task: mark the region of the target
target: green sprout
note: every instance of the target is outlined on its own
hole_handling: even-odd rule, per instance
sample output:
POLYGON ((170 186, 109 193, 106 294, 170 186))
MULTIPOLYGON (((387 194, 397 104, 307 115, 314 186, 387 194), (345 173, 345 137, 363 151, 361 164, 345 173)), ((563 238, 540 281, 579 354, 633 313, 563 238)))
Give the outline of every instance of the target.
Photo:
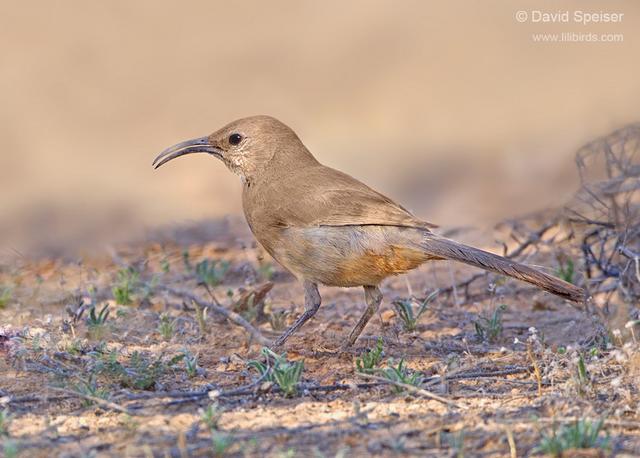
POLYGON ((133 267, 127 267, 129 268, 119 270, 116 279, 116 283, 112 288, 113 295, 117 303, 121 305, 130 305, 133 301, 132 296, 139 285, 139 278, 140 274, 133 267))
POLYGON ((195 377, 198 373, 199 368, 197 360, 198 356, 197 355, 193 355, 186 349, 184 349, 183 352, 184 357, 182 358, 185 364, 185 369, 187 374, 189 378, 195 377))
POLYGON ((378 338, 376 342, 375 348, 366 350, 361 357, 356 358, 356 371, 362 373, 369 374, 373 374, 376 368, 382 359, 383 353, 383 342, 382 338, 378 338))
POLYGON ((604 418, 594 422, 587 419, 581 419, 570 425, 561 426, 559 432, 556 425, 554 424, 550 433, 543 433, 539 444, 536 450, 552 457, 561 457, 565 451, 579 449, 608 449, 610 440, 609 436, 599 437, 604 425, 604 418))
POLYGON ((229 268, 229 261, 223 261, 206 259, 196 264, 195 272, 199 282, 200 283, 210 287, 216 286, 221 283, 222 280, 229 268))
POLYGON ((212 446, 213 456, 221 458, 227 456, 227 452, 229 448, 233 445, 234 441, 233 437, 230 435, 218 432, 213 432, 211 438, 212 442, 212 446))
POLYGON ((265 360, 265 362, 254 360, 248 362, 249 367, 255 369, 264 380, 276 383, 285 395, 287 397, 291 397, 297 394, 297 386, 301 377, 304 365, 304 361, 299 361, 291 362, 286 359, 286 353, 279 355, 265 347, 261 352, 265 360))
POLYGON ((170 271, 171 265, 169 260, 167 256, 165 256, 160 262, 161 268, 164 274, 171 272, 170 271))
POLYGON ((502 335, 503 327, 502 317, 507 308, 506 304, 500 304, 494 311, 491 317, 479 316, 477 321, 474 322, 475 330, 477 337, 482 341, 486 341, 493 343, 502 335))
POLYGON ((113 377, 122 387, 144 390, 149 390, 154 388, 159 378, 165 374, 169 370, 174 369, 177 364, 185 358, 184 354, 177 355, 165 362, 162 355, 155 358, 144 355, 137 351, 133 352, 128 359, 128 361, 122 362, 118 361, 118 355, 116 351, 103 352, 98 350, 88 354, 95 359, 93 371, 97 374, 113 377))
POLYGON ((222 413, 218 403, 210 403, 206 408, 201 410, 201 420, 203 421, 210 431, 217 430, 218 426, 222 413))
POLYGON ((172 338, 175 331, 175 320, 171 320, 171 318, 166 314, 160 314, 160 322, 158 328, 158 332, 160 333, 164 340, 168 341, 172 338))
POLYGON ((581 353, 578 358, 575 376, 573 377, 574 381, 578 394, 582 396, 587 394, 589 389, 591 386, 591 379, 586 366, 584 359, 581 353))
POLYGON ((7 286, 4 286, 0 287, 0 308, 3 308, 7 306, 10 302, 13 296, 13 291, 11 287, 7 286))
POLYGON ((560 261, 560 265, 556 271, 557 276, 563 280, 569 283, 574 283, 575 268, 574 263, 572 259, 569 258, 565 261, 560 261))
POLYGON ((438 296, 440 290, 435 290, 414 308, 414 304, 415 300, 411 299, 398 299, 393 301, 392 304, 394 306, 396 314, 402 321, 404 329, 409 332, 414 331, 417 327, 418 322, 420 318, 426 311, 429 304, 431 302, 438 296))
MULTIPOLYGON (((421 379, 421 374, 417 372, 410 374, 405 365, 404 359, 401 359, 396 367, 393 366, 393 361, 389 361, 389 366, 384 369, 378 369, 378 373, 384 378, 397 383, 414 386, 419 386, 421 379)), ((394 384, 394 390, 398 393, 405 391, 403 387, 394 384)))
MULTIPOLYGON (((78 393, 100 399, 107 399, 109 395, 108 391, 99 387, 95 378, 95 374, 91 374, 90 378, 87 380, 82 379, 74 388, 78 393)), ((83 406, 90 406, 94 404, 94 401, 85 398, 83 401, 83 406)))
POLYGON ((89 328, 103 326, 106 322, 110 313, 108 309, 108 304, 105 304, 103 308, 96 315, 96 307, 91 307, 89 314, 87 318, 87 324, 89 328))
POLYGON ((90 336, 96 339, 102 338, 104 331, 104 327, 109 316, 108 304, 105 304, 103 308, 96 314, 96 306, 91 307, 88 317, 86 318, 86 322, 88 327, 90 336))
POLYGON ((9 435, 8 431, 11 423, 13 419, 13 416, 9 412, 7 408, 0 410, 0 437, 6 437, 9 435))

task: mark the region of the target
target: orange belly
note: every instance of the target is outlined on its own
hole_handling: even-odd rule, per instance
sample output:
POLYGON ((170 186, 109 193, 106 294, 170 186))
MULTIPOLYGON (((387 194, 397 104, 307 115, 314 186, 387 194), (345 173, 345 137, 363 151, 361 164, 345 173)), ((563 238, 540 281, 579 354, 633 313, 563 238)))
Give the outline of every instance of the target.
POLYGON ((404 273, 417 267, 427 260, 423 253, 402 247, 390 246, 384 253, 366 252, 360 256, 350 257, 346 257, 342 262, 338 264, 335 277, 331 279, 332 283, 338 286, 376 285, 386 278, 393 275, 404 273))

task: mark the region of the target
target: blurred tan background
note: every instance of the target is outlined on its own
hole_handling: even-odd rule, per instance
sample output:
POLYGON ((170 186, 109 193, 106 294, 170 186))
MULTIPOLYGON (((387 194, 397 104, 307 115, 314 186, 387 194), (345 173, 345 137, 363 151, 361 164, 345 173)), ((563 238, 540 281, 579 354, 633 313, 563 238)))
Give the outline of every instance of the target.
POLYGON ((0 236, 2 250, 24 250, 37 239, 62 245, 70 240, 122 237, 152 227, 241 213, 239 180, 212 158, 191 155, 154 172, 150 162, 160 150, 179 141, 209 133, 237 117, 268 113, 291 125, 320 161, 350 173, 401 202, 427 220, 447 226, 466 225, 489 227, 499 219, 563 203, 577 187, 572 155, 583 143, 640 118, 640 3, 607 1, 522 2, 490 1, 331 1, 115 1, 3 2, 0 13, 0 140, 0 236), (518 9, 624 12, 622 23, 588 25, 519 23, 513 18, 518 9), (531 33, 570 32, 623 33, 623 43, 534 43, 531 33))

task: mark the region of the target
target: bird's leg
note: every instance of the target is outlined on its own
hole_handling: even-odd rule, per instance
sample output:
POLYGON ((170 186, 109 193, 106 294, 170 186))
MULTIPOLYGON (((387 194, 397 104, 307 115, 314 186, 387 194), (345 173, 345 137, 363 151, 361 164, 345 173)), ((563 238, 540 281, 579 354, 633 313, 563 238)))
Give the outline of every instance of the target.
POLYGON ((310 281, 304 281, 305 297, 305 311, 298 318, 274 343, 274 347, 282 346, 290 336, 298 330, 303 324, 314 316, 318 310, 321 304, 321 297, 318 291, 317 284, 310 281))
POLYGON ((345 348, 351 347, 354 344, 372 316, 376 313, 381 303, 383 297, 382 294, 377 286, 364 286, 365 295, 365 299, 367 306, 362 316, 352 330, 347 340, 344 345, 345 348))

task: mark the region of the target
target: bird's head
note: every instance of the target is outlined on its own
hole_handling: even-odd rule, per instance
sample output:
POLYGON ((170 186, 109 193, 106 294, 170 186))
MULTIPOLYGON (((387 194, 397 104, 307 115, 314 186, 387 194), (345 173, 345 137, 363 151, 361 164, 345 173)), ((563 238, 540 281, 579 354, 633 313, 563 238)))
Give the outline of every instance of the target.
POLYGON ((169 147, 157 156, 152 165, 157 168, 171 160, 184 155, 194 153, 206 153, 216 157, 224 162, 229 169, 240 176, 245 182, 257 178, 275 160, 283 164, 295 167, 296 159, 305 159, 311 156, 293 130, 278 120, 268 116, 254 116, 234 121, 208 136, 188 140, 169 147))

